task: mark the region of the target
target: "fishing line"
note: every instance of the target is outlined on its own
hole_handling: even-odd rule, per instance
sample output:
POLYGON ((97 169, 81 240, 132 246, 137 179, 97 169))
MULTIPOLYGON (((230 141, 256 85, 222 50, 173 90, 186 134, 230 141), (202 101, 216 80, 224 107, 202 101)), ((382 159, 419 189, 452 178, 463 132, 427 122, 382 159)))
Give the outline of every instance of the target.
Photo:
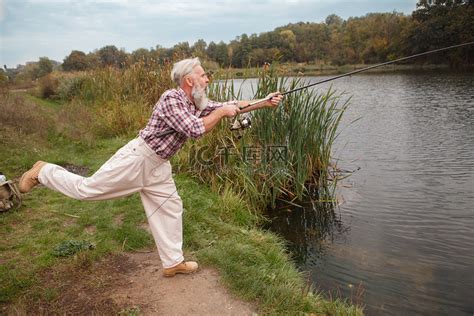
POLYGON ((154 216, 154 213, 160 209, 163 204, 169 200, 172 196, 174 194, 178 191, 177 190, 176 188, 173 193, 172 193, 159 205, 157 209, 155 209, 148 217, 147 215, 147 219, 150 219, 153 214, 154 216))
POLYGON ((355 74, 372 69, 391 64, 410 59, 430 54, 451 49, 470 45, 474 44, 474 42, 465 43, 442 48, 429 51, 409 56, 390 61, 378 64, 357 70, 353 71, 343 74, 319 81, 305 86, 297 88, 281 93, 282 95, 286 95, 298 91, 317 85, 355 74))

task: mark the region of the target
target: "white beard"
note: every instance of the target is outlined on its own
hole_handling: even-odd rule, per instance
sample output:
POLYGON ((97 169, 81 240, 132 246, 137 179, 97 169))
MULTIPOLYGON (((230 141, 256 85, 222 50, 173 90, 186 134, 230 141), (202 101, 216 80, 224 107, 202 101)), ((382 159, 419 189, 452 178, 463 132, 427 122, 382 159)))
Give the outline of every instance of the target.
POLYGON ((197 85, 199 84, 195 84, 192 89, 192 95, 194 99, 194 102, 196 106, 200 111, 204 110, 207 106, 209 101, 206 94, 206 89, 201 87, 197 85))

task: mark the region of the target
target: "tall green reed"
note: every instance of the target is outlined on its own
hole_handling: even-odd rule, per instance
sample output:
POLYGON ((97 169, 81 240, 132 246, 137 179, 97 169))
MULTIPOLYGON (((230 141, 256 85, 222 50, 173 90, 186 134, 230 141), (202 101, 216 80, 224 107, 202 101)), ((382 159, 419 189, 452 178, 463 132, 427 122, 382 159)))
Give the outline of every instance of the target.
MULTIPOLYGON (((308 186, 316 187, 320 199, 325 200, 332 196, 334 187, 328 180, 328 172, 330 168, 332 146, 337 135, 337 128, 344 112, 348 105, 348 100, 340 105, 340 95, 331 89, 318 95, 315 90, 304 89, 286 96, 282 105, 274 110, 271 109, 255 112, 253 133, 255 136, 254 141, 270 145, 274 144, 286 146, 287 154, 286 173, 282 173, 282 177, 277 177, 278 180, 275 187, 281 192, 300 198, 305 194, 308 186)), ((272 91, 278 90, 282 91, 303 86, 307 84, 302 78, 279 78, 273 74, 272 68, 269 74, 262 76, 258 83, 257 98, 263 97, 272 91)))
MULTIPOLYGON (((207 183, 219 191, 230 186, 239 193, 254 207, 261 208, 275 202, 278 197, 284 196, 291 199, 302 199, 309 191, 317 193, 316 199, 323 201, 333 201, 335 183, 330 181, 328 173, 331 167, 331 147, 337 135, 337 128, 348 103, 340 104, 340 96, 330 89, 321 95, 311 90, 303 90, 286 96, 280 106, 275 109, 263 109, 252 113, 253 127, 245 132, 241 139, 237 139, 233 133, 229 131, 228 124, 222 124, 208 136, 198 141, 188 143, 175 160, 179 168, 207 183)), ((285 78, 277 75, 277 67, 273 66, 267 71, 260 71, 257 85, 251 89, 255 99, 262 98, 274 91, 283 91, 306 85, 302 78, 285 78)), ((209 93, 212 98, 222 101, 241 97, 242 91, 236 89, 232 80, 227 79, 210 85, 209 93)))

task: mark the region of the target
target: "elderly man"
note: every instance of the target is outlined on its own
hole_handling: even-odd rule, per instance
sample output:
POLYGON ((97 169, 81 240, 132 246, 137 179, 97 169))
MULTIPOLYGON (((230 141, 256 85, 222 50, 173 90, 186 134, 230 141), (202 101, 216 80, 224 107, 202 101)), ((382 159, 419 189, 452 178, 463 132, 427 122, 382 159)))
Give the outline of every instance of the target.
POLYGON ((139 192, 162 263, 164 276, 173 276, 178 273, 190 273, 197 270, 198 264, 192 261, 184 261, 182 246, 182 201, 177 192, 172 176, 171 166, 169 160, 184 144, 188 138, 198 138, 213 129, 223 117, 233 117, 239 113, 262 107, 276 107, 283 97, 278 93, 271 94, 256 106, 248 107, 249 101, 234 101, 219 103, 207 99, 206 90, 209 80, 198 58, 181 60, 175 64, 170 75, 179 88, 166 91, 155 105, 147 126, 139 132, 139 136, 120 149, 91 177, 84 177, 71 173, 57 165, 39 161, 28 171, 22 175, 19 184, 20 192, 26 193, 39 183, 73 198, 81 200, 102 200, 116 198, 139 192), (172 129, 173 132, 164 136, 159 134, 172 129))

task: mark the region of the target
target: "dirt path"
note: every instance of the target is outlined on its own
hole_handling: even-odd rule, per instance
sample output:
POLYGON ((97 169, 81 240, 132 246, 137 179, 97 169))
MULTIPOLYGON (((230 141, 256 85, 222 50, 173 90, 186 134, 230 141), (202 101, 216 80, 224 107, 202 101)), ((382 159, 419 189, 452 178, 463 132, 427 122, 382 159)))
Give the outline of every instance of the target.
POLYGON ((47 314, 76 315, 90 314, 105 315, 176 315, 253 315, 257 309, 251 304, 237 299, 220 283, 218 274, 216 270, 208 268, 201 269, 197 273, 189 275, 177 275, 171 278, 163 277, 161 263, 157 253, 153 251, 148 253, 129 253, 114 255, 95 263, 84 261, 79 257, 75 265, 59 266, 42 274, 40 278, 44 292, 57 293, 56 298, 48 300, 43 299, 35 300, 29 297, 18 304, 2 310, 7 313, 43 315, 47 314))
POLYGON ((116 301, 133 305, 139 305, 142 313, 151 315, 251 315, 255 309, 249 304, 238 300, 231 296, 227 289, 220 284, 217 271, 207 268, 191 275, 178 275, 172 278, 162 277, 162 267, 156 252, 126 255, 129 259, 137 265, 137 269, 126 274, 128 285, 116 288, 111 297, 116 301))

